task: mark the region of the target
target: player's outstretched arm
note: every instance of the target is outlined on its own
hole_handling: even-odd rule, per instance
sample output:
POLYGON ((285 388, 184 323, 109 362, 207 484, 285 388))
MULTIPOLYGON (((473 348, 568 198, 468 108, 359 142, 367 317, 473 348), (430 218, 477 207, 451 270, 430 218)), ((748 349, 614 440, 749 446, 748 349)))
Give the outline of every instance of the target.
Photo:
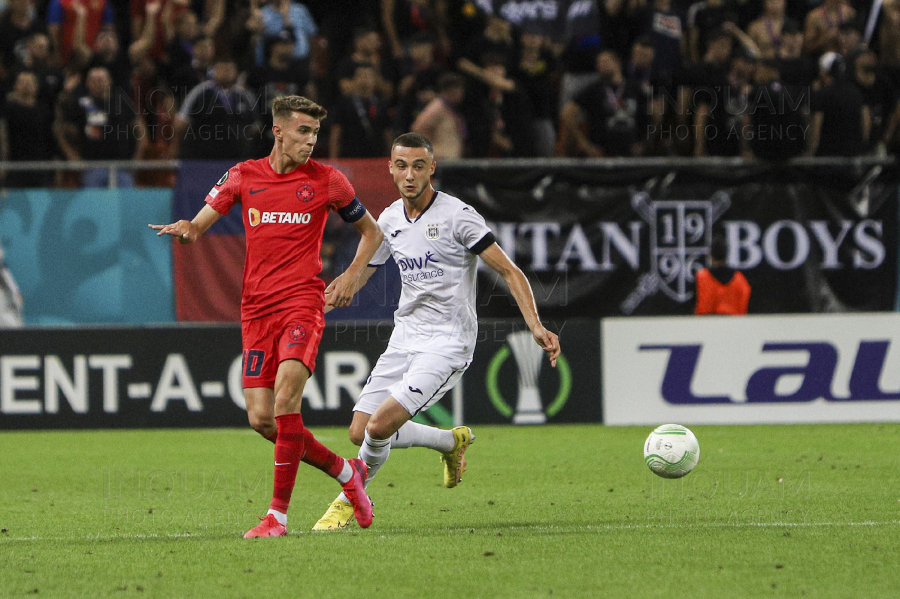
POLYGON ((513 263, 497 243, 493 243, 479 255, 486 263, 503 277, 515 299, 520 310, 538 345, 547 352, 552 366, 556 367, 556 360, 560 353, 560 347, 557 335, 545 328, 540 321, 531 287, 521 269, 513 263))
POLYGON ((354 259, 345 271, 328 285, 325 293, 326 307, 338 308, 350 305, 352 298, 365 284, 371 276, 375 269, 368 266, 383 240, 383 235, 380 228, 374 218, 368 213, 353 223, 362 236, 358 245, 354 259))
MULTIPOLYGON (((334 281, 325 289, 325 300, 324 313, 328 313, 333 309, 340 306, 335 305, 334 292, 333 288, 335 281, 334 281)), ((376 272, 377 268, 372 266, 370 266, 365 269, 363 274, 359 281, 359 289, 365 286, 365 285, 374 272, 376 272)), ((345 306, 350 304, 346 303, 345 306)))
POLYGON ((195 241, 213 225, 222 215, 209 205, 204 205, 191 222, 183 219, 171 224, 165 225, 160 225, 148 224, 150 228, 158 231, 157 236, 170 235, 178 239, 179 243, 184 244, 191 243, 195 241))

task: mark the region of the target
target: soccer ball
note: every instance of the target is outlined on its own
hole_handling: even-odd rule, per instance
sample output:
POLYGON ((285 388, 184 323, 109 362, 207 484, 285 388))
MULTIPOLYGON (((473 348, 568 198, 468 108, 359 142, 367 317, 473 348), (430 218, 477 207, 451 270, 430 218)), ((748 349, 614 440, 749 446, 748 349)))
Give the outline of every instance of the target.
POLYGON ((697 465, 700 455, 699 444, 695 436, 690 430, 683 426, 675 424, 666 424, 658 427, 649 435, 644 445, 644 459, 651 471, 664 478, 681 478, 690 472, 697 465))

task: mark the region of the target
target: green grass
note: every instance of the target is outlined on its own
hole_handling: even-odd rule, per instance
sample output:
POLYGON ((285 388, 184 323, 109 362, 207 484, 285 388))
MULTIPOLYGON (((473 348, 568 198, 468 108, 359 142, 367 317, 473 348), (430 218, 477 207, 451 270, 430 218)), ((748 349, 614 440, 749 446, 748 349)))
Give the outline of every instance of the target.
MULTIPOLYGON (((409 598, 644 597, 896 597, 900 583, 900 477, 895 449, 900 424, 858 425, 692 427, 701 444, 700 466, 685 479, 670 481, 652 476, 641 461, 642 442, 651 429, 591 426, 475 427, 478 438, 469 453, 469 470, 457 489, 443 489, 437 453, 422 449, 396 450, 370 487, 377 514, 372 528, 322 534, 308 531, 338 491, 337 483, 307 465, 300 468, 286 538, 246 541, 241 536, 269 506, 272 446, 245 430, 63 432, 0 433, 0 596, 62 597, 370 597, 409 598)), ((355 454, 343 429, 315 429, 318 438, 344 455, 355 454)))

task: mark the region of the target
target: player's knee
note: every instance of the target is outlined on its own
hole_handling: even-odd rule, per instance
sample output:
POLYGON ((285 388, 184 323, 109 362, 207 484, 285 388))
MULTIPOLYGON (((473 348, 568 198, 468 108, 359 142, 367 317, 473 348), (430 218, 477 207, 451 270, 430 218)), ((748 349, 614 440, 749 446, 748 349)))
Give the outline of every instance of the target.
POLYGON ((275 396, 275 406, 280 413, 289 413, 300 412, 300 408, 302 401, 302 388, 297 392, 296 390, 290 389, 279 390, 275 396))
POLYGON ((352 443, 357 446, 361 446, 364 439, 365 431, 365 426, 359 426, 352 424, 349 429, 349 437, 352 443))
POLYGON ((390 430, 386 423, 383 422, 375 417, 372 417, 366 426, 365 431, 369 434, 369 438, 382 440, 390 438, 394 431, 390 430))
POLYGON ((269 414, 264 414, 256 412, 248 412, 248 419, 251 427, 257 432, 265 438, 269 438, 276 433, 277 427, 273 416, 269 414))

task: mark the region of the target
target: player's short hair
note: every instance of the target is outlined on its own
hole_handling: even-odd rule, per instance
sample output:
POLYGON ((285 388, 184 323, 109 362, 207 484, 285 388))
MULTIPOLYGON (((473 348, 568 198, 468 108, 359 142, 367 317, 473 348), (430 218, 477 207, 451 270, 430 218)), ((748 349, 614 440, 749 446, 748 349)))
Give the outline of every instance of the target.
POLYGON ((392 149, 397 146, 413 148, 425 148, 430 154, 434 154, 433 146, 429 139, 422 134, 410 132, 398 136, 394 141, 392 145, 392 149))
POLYGON ((297 112, 307 115, 315 119, 320 120, 326 118, 327 114, 326 109, 305 97, 294 95, 277 97, 272 104, 273 119, 277 119, 290 118, 292 113, 297 112))

